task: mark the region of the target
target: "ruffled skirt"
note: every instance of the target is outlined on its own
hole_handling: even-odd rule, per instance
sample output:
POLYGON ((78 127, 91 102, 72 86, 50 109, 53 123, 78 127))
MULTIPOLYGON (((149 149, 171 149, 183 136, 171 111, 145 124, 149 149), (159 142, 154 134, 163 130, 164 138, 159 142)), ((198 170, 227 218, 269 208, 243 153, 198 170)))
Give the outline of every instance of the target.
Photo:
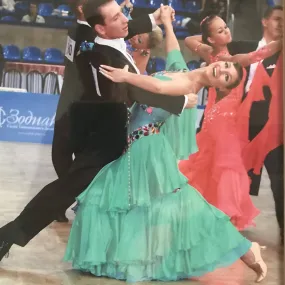
POLYGON ((251 243, 238 232, 224 213, 207 203, 198 191, 187 184, 187 180, 179 171, 177 167, 177 158, 170 144, 162 133, 142 138, 132 144, 128 152, 102 169, 89 186, 78 198, 79 206, 71 231, 64 260, 72 262, 74 268, 100 276, 104 276, 133 282, 148 280, 176 280, 200 276, 219 267, 232 264, 249 250, 251 243))

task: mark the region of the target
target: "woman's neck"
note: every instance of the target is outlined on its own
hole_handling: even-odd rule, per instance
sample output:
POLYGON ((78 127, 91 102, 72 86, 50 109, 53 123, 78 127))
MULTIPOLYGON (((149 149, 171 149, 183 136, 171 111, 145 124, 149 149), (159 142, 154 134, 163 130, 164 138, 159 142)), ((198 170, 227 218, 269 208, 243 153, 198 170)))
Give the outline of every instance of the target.
POLYGON ((193 93, 198 93, 201 88, 205 87, 210 86, 210 80, 209 82, 208 77, 206 74, 206 67, 204 67, 188 72, 190 80, 193 82, 193 93))
POLYGON ((223 45, 219 46, 213 46, 213 55, 216 56, 216 55, 221 53, 223 52, 227 53, 228 51, 227 45, 223 45))

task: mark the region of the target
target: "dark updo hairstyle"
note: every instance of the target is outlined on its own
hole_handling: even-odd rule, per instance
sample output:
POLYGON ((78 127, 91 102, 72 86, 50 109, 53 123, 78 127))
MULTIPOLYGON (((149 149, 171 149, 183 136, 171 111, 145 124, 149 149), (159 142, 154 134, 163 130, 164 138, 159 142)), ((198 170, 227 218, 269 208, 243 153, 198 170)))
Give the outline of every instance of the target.
POLYGON ((213 14, 206 17, 202 20, 200 24, 200 28, 202 36, 202 40, 204 44, 211 45, 209 41, 208 42, 208 37, 210 37, 210 31, 209 27, 213 20, 214 19, 219 16, 213 14))
POLYGON ((236 88, 241 82, 243 78, 243 68, 241 64, 236 62, 234 63, 233 64, 233 65, 237 72, 238 76, 238 78, 232 83, 228 86, 227 85, 227 89, 231 90, 232 89, 236 88))

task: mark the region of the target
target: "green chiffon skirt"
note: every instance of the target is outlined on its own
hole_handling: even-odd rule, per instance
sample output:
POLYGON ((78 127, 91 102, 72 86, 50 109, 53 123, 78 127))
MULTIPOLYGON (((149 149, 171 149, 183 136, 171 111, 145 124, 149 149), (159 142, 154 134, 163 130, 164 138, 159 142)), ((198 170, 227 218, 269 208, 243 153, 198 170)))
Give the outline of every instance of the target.
POLYGON ((162 127, 161 130, 168 140, 178 160, 183 160, 188 159, 190 155, 198 151, 196 140, 196 130, 197 112, 197 108, 193 108, 191 109, 185 109, 180 116, 175 116, 173 115, 168 118, 165 123, 162 127))
POLYGON ((232 264, 249 250, 251 243, 238 232, 224 213, 207 203, 201 195, 194 188, 187 184, 187 180, 179 171, 177 167, 177 157, 167 137, 162 133, 142 138, 132 144, 127 153, 103 168, 84 192, 78 197, 79 207, 70 234, 64 260, 72 262, 74 268, 100 276, 104 276, 133 282, 149 280, 172 281, 187 278, 200 276, 217 268, 232 264))

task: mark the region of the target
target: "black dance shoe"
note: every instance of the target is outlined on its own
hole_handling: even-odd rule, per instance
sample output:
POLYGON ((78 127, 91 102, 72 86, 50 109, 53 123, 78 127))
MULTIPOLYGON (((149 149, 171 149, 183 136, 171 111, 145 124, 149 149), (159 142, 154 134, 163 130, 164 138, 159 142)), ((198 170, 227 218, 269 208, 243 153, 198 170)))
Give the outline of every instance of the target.
POLYGON ((67 217, 66 217, 64 213, 63 214, 59 214, 56 219, 57 222, 62 223, 68 223, 69 221, 67 217))
POLYGON ((9 255, 9 251, 11 247, 13 244, 13 243, 2 240, 0 240, 0 262, 6 255, 7 259, 9 255))

